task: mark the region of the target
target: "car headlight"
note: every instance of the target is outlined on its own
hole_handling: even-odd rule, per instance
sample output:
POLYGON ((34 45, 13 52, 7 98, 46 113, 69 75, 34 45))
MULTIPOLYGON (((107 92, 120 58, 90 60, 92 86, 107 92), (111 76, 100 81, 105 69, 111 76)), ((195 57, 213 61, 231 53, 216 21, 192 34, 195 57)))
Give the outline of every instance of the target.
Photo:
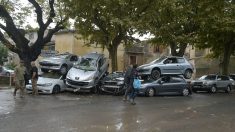
POLYGON ((89 81, 94 80, 94 76, 91 76, 86 79, 83 81, 89 81))
POLYGON ((47 83, 45 84, 40 85, 44 87, 52 86, 52 83, 47 83))
POLYGON ((124 83, 124 81, 121 81, 117 82, 117 85, 123 85, 124 83))

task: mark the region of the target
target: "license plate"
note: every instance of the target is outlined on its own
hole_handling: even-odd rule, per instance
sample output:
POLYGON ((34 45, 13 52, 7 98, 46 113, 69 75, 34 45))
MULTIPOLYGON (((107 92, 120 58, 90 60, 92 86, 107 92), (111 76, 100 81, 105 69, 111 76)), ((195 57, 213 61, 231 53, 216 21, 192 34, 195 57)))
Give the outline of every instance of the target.
POLYGON ((75 89, 72 91, 77 92, 81 89, 79 88, 75 89))

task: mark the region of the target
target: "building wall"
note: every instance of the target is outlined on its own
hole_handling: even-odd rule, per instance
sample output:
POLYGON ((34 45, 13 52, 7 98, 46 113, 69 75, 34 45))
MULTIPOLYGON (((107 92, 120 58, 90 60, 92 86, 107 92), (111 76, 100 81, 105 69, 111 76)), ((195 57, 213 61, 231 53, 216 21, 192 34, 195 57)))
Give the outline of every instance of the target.
MULTIPOLYGON (((107 58, 109 58, 109 54, 107 50, 108 49, 103 49, 98 45, 86 46, 84 40, 80 37, 82 36, 76 35, 75 37, 75 34, 71 32, 65 32, 67 33, 62 33, 56 34, 55 39, 55 50, 59 52, 60 53, 68 52, 74 54, 79 55, 77 56, 82 56, 88 53, 92 52, 96 52, 104 54, 107 58)), ((124 66, 123 59, 124 52, 124 48, 122 44, 118 47, 117 57, 118 59, 118 71, 122 71, 124 66)), ((111 60, 109 60, 110 64, 109 71, 111 71, 111 60)))

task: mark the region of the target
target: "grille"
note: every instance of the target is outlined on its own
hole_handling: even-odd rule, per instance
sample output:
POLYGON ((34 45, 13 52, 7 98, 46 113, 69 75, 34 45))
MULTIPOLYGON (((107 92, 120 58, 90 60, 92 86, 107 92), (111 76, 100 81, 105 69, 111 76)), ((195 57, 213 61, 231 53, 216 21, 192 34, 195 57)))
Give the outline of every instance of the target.
POLYGON ((59 64, 55 64, 48 62, 40 62, 38 63, 42 66, 59 66, 59 64))
POLYGON ((113 81, 107 81, 103 83, 106 85, 117 85, 117 82, 113 81))
POLYGON ((197 86, 202 86, 203 84, 203 82, 194 82, 194 85, 197 86))
POLYGON ((69 84, 74 85, 81 86, 85 86, 89 84, 88 82, 83 82, 75 81, 68 79, 66 80, 69 84))

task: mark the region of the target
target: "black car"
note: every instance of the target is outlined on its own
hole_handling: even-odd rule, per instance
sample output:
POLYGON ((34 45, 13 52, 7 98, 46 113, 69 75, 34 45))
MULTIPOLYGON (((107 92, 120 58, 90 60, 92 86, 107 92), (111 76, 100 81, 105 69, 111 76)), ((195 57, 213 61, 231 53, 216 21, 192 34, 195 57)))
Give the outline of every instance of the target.
POLYGON ((122 72, 114 72, 104 77, 101 81, 101 86, 99 87, 100 91, 107 93, 113 94, 116 95, 120 95, 124 94, 125 90, 124 83, 124 73, 122 72))
POLYGON ((155 81, 149 82, 143 82, 140 89, 139 90, 139 94, 140 94, 151 97, 158 94, 163 93, 178 93, 184 96, 189 96, 187 95, 191 94, 190 86, 184 78, 180 76, 164 76, 155 81))

